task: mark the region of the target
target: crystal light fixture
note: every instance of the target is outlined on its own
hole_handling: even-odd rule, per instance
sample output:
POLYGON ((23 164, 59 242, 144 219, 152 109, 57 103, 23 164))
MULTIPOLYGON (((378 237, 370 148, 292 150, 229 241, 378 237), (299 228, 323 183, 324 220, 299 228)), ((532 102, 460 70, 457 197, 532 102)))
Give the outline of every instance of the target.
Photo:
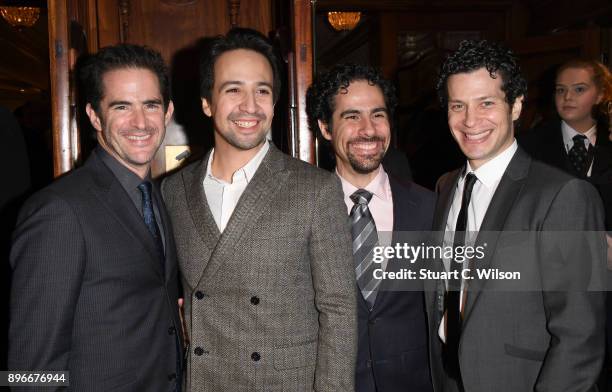
POLYGON ((361 12, 328 12, 327 17, 329 22, 334 29, 338 31, 346 31, 351 30, 356 27, 360 20, 361 16, 361 12))
POLYGON ((32 27, 36 23, 39 18, 40 14, 40 8, 36 7, 28 7, 6 6, 0 6, 0 14, 11 26, 19 28, 24 27, 32 27))

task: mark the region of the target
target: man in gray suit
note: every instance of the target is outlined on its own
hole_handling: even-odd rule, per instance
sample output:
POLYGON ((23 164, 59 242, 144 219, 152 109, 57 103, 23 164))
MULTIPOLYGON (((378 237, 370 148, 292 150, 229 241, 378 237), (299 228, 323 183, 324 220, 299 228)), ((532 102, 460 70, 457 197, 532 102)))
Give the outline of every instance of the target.
MULTIPOLYGON (((448 122, 452 135, 467 158, 465 167, 444 175, 437 183, 438 200, 433 229, 445 233, 452 247, 469 245, 470 234, 477 233, 473 246, 482 246, 483 256, 471 260, 467 265, 467 274, 454 280, 449 273, 447 281, 426 280, 426 304, 430 329, 430 355, 435 390, 480 392, 499 391, 593 391, 602 365, 604 349, 604 298, 601 292, 587 290, 589 284, 604 268, 606 247, 603 231, 603 207, 596 190, 588 183, 531 159, 515 142, 513 124, 519 117, 526 90, 526 83, 512 53, 499 45, 483 41, 465 41, 442 65, 438 88, 440 99, 448 114, 448 122), (487 279, 478 272, 495 269, 511 272, 520 270, 522 276, 514 281, 487 279), (523 241, 538 238, 536 243, 523 241)), ((439 269, 462 270, 457 259, 435 264, 439 269)))
POLYGON ((69 371, 69 390, 86 391, 158 391, 181 390, 182 344, 178 307, 178 281, 173 234, 158 190, 151 182, 149 171, 151 162, 165 135, 165 128, 173 113, 166 67, 160 54, 144 47, 132 45, 119 45, 102 49, 90 58, 81 70, 89 119, 95 129, 99 145, 82 167, 59 179, 30 198, 20 212, 10 257, 13 274, 11 296, 8 365, 11 370, 69 371))
POLYGON ((190 347, 186 375, 187 390, 197 391, 352 391, 356 343, 356 287, 352 264, 350 233, 339 180, 333 175, 283 154, 266 140, 280 88, 279 72, 273 48, 261 34, 249 29, 233 29, 227 35, 214 38, 200 60, 202 111, 213 120, 215 147, 204 158, 165 180, 161 188, 175 229, 179 262, 185 294, 185 313, 190 347))

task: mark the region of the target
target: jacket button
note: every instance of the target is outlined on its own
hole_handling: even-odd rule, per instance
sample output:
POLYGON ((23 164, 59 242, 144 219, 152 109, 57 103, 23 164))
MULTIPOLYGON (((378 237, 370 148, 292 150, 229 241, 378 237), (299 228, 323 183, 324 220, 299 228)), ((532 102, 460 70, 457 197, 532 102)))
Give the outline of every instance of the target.
POLYGON ((173 326, 169 327, 168 332, 169 335, 174 335, 175 333, 175 328, 176 327, 173 326))
POLYGON ((377 320, 376 318, 372 318, 374 319, 370 319, 368 322, 368 324, 372 325, 376 324, 377 320))
POLYGON ((251 355, 251 359, 256 362, 260 360, 261 358, 260 354, 257 352, 253 352, 251 355))
POLYGON ((195 297, 199 300, 203 299, 205 296, 206 295, 202 292, 198 290, 198 291, 195 292, 195 297))
POLYGON ((168 375, 168 380, 171 381, 175 380, 176 378, 176 374, 174 373, 168 375))
POLYGON ((260 303, 260 299, 256 296, 252 296, 250 300, 251 304, 256 305, 258 305, 260 303))
POLYGON ((198 356, 202 356, 204 354, 204 350, 200 347, 196 347, 194 350, 194 354, 198 356))

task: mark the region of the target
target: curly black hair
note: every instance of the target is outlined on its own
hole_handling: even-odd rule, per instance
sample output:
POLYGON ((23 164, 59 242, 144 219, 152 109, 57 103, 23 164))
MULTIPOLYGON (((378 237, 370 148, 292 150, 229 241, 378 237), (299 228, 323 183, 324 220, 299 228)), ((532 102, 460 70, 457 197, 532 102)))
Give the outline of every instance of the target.
POLYGON ((502 90, 505 94, 505 99, 511 107, 519 96, 526 97, 527 89, 527 83, 522 74, 516 58, 512 51, 497 43, 484 40, 477 41, 473 40, 465 40, 460 43, 458 50, 447 57, 440 69, 437 90, 440 103, 443 109, 447 109, 448 99, 447 81, 449 77, 455 74, 472 72, 485 67, 493 79, 501 75, 502 85, 502 90))
POLYGON ((280 93, 281 85, 280 69, 275 49, 268 39, 262 34, 255 30, 247 28, 233 28, 225 35, 220 35, 208 40, 207 44, 200 53, 199 74, 200 72, 200 96, 210 101, 212 94, 212 90, 214 83, 214 67, 216 61, 223 53, 234 50, 243 49, 255 51, 265 57, 269 62, 273 72, 273 98, 275 103, 280 93))
POLYGON ((140 68, 149 70, 157 76, 163 101, 164 109, 167 109, 170 99, 170 85, 168 73, 168 69, 160 53, 150 48, 144 46, 129 44, 120 44, 112 46, 108 46, 101 49, 96 53, 82 59, 79 68, 79 74, 81 85, 84 90, 85 101, 90 104, 98 114, 100 102, 104 97, 103 75, 108 72, 120 69, 140 68))
POLYGON ((355 64, 340 64, 335 66, 326 72, 322 73, 318 77, 308 89, 306 97, 306 110, 310 127, 320 135, 320 131, 317 120, 319 120, 332 126, 332 119, 335 108, 335 96, 347 89, 351 82, 362 80, 366 80, 370 85, 379 87, 382 91, 390 118, 397 105, 397 99, 395 93, 395 88, 392 83, 385 79, 380 71, 370 66, 359 65, 355 64))

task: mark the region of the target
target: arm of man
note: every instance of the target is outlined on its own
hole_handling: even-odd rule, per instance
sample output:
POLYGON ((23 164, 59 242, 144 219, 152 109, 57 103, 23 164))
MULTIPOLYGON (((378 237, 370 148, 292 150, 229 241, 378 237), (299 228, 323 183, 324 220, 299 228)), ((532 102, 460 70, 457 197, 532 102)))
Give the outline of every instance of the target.
POLYGON ((589 184, 580 180, 572 180, 561 189, 550 208, 543 225, 543 231, 546 238, 543 248, 541 271, 543 290, 543 298, 551 340, 536 386, 535 391, 594 391, 603 363, 605 343, 604 334, 605 312, 604 291, 592 291, 588 283, 605 275, 606 248, 603 219, 604 213, 601 201, 595 189, 589 184))
POLYGON ((310 250, 311 264, 316 306, 319 312, 319 330, 317 360, 315 374, 315 390, 321 392, 354 391, 354 370, 356 357, 357 333, 357 296, 352 257, 350 229, 340 183, 337 177, 330 175, 329 180, 322 184, 317 199, 311 227, 310 250))
POLYGON ((14 370, 69 370, 69 363, 74 313, 79 295, 82 277, 85 265, 85 247, 79 222, 71 206, 66 201, 47 190, 37 194, 25 204, 21 212, 13 239, 10 261, 12 270, 8 362, 8 368, 14 370))

